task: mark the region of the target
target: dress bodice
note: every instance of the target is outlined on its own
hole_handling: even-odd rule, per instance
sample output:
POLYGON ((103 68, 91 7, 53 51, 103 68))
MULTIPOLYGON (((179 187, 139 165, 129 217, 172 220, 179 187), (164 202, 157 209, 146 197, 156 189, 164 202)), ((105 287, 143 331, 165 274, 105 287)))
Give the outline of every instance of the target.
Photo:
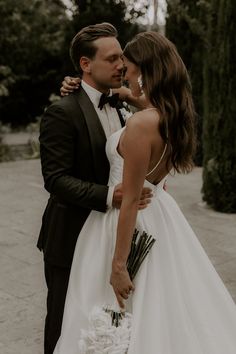
MULTIPOLYGON (((123 170, 124 161, 122 156, 119 154, 117 149, 119 142, 121 134, 125 128, 124 126, 123 128, 114 133, 107 139, 106 148, 106 152, 110 165, 110 172, 108 184, 110 186, 114 186, 122 182, 123 170)), ((166 177, 165 177, 157 184, 159 185, 154 185, 147 180, 146 179, 144 185, 152 189, 154 193, 159 189, 162 190, 166 177)))

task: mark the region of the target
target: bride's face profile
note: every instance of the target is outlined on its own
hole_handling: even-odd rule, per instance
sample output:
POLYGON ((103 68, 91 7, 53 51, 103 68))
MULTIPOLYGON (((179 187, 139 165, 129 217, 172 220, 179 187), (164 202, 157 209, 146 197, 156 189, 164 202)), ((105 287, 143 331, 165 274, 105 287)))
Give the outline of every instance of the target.
POLYGON ((124 67, 125 71, 124 80, 125 80, 129 83, 129 87, 131 91, 133 96, 138 97, 141 95, 141 89, 138 82, 138 79, 141 74, 140 69, 138 66, 129 60, 124 56, 123 59, 124 63, 124 67))

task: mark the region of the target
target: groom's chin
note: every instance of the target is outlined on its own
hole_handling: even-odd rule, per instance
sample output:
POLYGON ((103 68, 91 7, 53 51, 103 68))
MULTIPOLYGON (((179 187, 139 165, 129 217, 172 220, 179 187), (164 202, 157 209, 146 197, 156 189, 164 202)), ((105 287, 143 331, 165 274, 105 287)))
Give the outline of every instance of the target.
POLYGON ((120 80, 120 81, 116 83, 114 82, 112 86, 112 88, 120 88, 122 85, 122 80, 120 80))

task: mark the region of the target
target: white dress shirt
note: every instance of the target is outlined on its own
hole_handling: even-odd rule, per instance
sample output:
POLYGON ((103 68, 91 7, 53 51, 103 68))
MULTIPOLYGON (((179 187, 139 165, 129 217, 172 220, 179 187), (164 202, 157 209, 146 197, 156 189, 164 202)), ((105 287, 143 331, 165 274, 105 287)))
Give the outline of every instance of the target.
MULTIPOLYGON (((81 85, 82 87, 85 91, 89 97, 94 106, 96 112, 99 118, 107 138, 113 133, 120 129, 121 125, 119 117, 116 109, 110 106, 108 103, 104 105, 103 109, 98 108, 99 103, 102 93, 89 85, 83 81, 82 80, 81 85)), ((110 90, 109 96, 112 95, 112 91, 110 90)))
MULTIPOLYGON (((102 110, 98 107, 100 99, 100 98, 102 94, 101 92, 92 87, 82 80, 81 85, 82 87, 89 97, 94 106, 96 112, 98 116, 104 131, 107 139, 111 134, 112 134, 121 128, 121 125, 119 117, 116 109, 110 106, 109 104, 105 104, 102 110)), ((107 206, 110 207, 112 206, 112 201, 113 197, 114 189, 115 186, 111 186, 108 191, 107 200, 107 206)), ((109 95, 113 93, 112 92, 111 89, 109 95)))

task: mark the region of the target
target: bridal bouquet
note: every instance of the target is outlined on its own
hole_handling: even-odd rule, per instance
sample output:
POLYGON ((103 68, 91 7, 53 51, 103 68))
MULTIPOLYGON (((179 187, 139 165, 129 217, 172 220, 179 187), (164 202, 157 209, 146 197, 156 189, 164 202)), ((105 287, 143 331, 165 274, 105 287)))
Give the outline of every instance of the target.
MULTIPOLYGON (((89 315, 89 330, 81 330, 81 338, 79 342, 79 354, 126 354, 128 349, 130 337, 132 321, 132 316, 129 312, 114 311, 116 310, 105 307, 95 307, 89 315)), ((152 236, 147 234, 145 231, 138 237, 139 231, 135 230, 132 241, 130 253, 127 262, 127 267, 131 280, 133 280, 143 262, 156 240, 152 236)))

